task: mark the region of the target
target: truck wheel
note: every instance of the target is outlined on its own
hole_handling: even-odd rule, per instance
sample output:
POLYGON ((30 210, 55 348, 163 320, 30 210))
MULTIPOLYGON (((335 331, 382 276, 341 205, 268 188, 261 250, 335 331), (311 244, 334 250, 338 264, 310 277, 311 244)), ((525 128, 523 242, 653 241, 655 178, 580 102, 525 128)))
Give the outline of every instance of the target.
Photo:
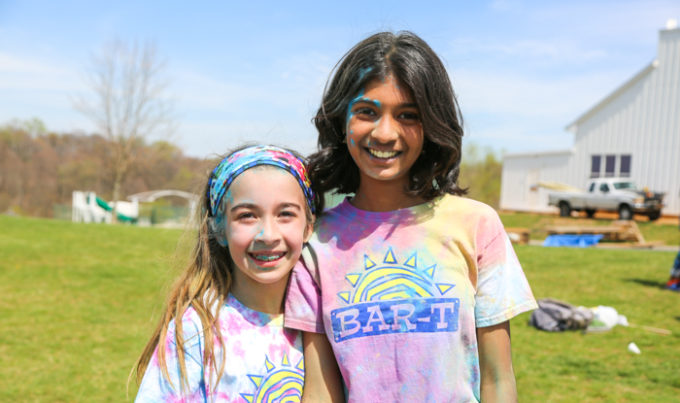
POLYGON ((593 218, 595 214, 596 210, 594 209, 586 209, 585 211, 588 218, 593 218))
POLYGON ((618 211, 619 213, 619 219, 622 220, 631 220, 633 216, 630 206, 624 204, 620 206, 618 211))
POLYGON ((652 212, 648 214, 648 217, 650 221, 654 221, 660 218, 660 212, 656 211, 658 212, 652 212))
POLYGON ((560 216, 563 217, 570 217, 571 213, 571 208, 568 202, 564 201, 561 201, 558 206, 559 208, 560 216))

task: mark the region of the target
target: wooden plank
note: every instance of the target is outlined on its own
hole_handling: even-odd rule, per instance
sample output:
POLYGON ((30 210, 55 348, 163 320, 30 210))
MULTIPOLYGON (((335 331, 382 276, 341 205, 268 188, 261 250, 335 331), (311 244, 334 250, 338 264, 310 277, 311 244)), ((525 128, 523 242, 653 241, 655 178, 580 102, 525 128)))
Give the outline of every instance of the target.
POLYGON ((506 227, 505 230, 513 244, 528 244, 530 236, 530 230, 526 228, 517 228, 509 227, 511 228, 506 227))
POLYGON ((599 234, 603 235, 603 241, 631 241, 644 244, 645 240, 636 223, 632 221, 616 221, 607 226, 579 225, 556 225, 544 227, 546 231, 549 235, 556 234, 599 234))

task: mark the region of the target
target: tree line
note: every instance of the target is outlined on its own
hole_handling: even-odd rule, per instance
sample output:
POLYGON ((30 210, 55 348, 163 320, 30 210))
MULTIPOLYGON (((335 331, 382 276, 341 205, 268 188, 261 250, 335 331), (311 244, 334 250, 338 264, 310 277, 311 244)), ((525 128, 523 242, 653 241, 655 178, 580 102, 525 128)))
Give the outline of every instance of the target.
MULTIPOLYGON (((45 217, 52 217, 54 204, 70 204, 73 190, 95 191, 102 199, 111 200, 115 171, 115 156, 109 139, 99 135, 58 133, 46 131, 39 119, 27 122, 14 122, 0 127, 0 212, 45 217)), ((135 161, 121 185, 121 199, 128 195, 150 190, 163 189, 173 189, 196 192, 205 179, 207 172, 216 161, 186 156, 176 145, 166 141, 147 142, 139 138, 134 148, 135 161)))
MULTIPOLYGON (((106 200, 112 200, 112 191, 115 178, 115 154, 108 138, 95 134, 73 134, 48 132, 38 119, 30 121, 10 123, 0 127, 0 212, 43 217, 52 217, 55 204, 70 205, 73 190, 93 191, 106 200)), ((207 174, 217 161, 186 156, 179 147, 167 141, 156 141, 147 143, 145 139, 138 139, 134 149, 134 161, 121 186, 121 197, 149 190, 164 189, 174 189, 197 193, 204 182, 207 174)), ((461 186, 469 188, 468 196, 497 208, 500 192, 501 163, 491 149, 483 150, 473 144, 468 144, 464 149, 460 177, 461 186)))
MULTIPOLYGON (((105 200, 124 200, 127 195, 155 189, 175 189, 197 193, 209 170, 217 161, 194 158, 184 155, 179 147, 167 141, 148 142, 150 133, 171 131, 174 124, 172 106, 166 95, 167 82, 163 74, 165 63, 157 56, 154 45, 141 46, 114 41, 93 58, 87 82, 91 92, 75 99, 74 106, 94 123, 100 134, 49 133, 39 119, 13 122, 0 127, 0 212, 47 217, 52 217, 55 204, 69 205, 74 190, 93 191, 105 200)), ((501 164, 491 149, 483 150, 471 143, 464 148, 460 174, 460 186, 469 188, 469 197, 485 202, 497 208, 499 204, 501 164)))
POLYGON ((467 197, 483 202, 497 209, 499 208, 500 198, 502 167, 502 161, 492 149, 488 148, 483 148, 473 142, 467 142, 462 153, 462 160, 459 179, 460 186, 468 189, 467 197))

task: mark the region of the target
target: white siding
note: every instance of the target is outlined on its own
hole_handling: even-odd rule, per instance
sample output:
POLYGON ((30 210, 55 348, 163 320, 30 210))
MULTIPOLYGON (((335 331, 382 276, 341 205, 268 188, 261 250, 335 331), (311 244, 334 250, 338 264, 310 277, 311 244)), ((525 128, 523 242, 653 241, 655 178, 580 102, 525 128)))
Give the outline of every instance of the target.
POLYGON ((548 195, 547 189, 535 186, 540 182, 549 181, 567 183, 568 179, 568 165, 572 155, 572 151, 564 151, 541 154, 517 155, 505 155, 503 159, 503 168, 501 182, 501 191, 500 208, 506 210, 550 212, 557 211, 556 209, 547 205, 548 195))
POLYGON ((552 153, 508 156, 504 161, 501 195, 501 207, 507 209, 545 211, 547 199, 544 192, 532 197, 529 193, 532 179, 539 176, 540 180, 561 182, 583 188, 590 175, 591 155, 602 155, 602 165, 607 154, 615 154, 619 165, 619 155, 628 154, 632 156, 631 179, 640 185, 654 190, 666 192, 664 214, 680 215, 680 29, 660 31, 657 59, 570 125, 569 129, 574 133, 574 153, 569 158, 566 154, 552 153))

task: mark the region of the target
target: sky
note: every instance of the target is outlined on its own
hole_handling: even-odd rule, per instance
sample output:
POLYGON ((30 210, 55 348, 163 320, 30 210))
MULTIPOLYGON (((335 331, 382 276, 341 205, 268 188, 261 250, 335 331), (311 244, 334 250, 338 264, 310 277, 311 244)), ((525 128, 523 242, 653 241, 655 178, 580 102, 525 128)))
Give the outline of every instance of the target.
MULTIPOLYGON (((680 0, 496 1, 361 1, 328 2, 230 1, 211 2, 151 1, 0 1, 0 125, 35 118, 42 120, 49 131, 64 133, 94 133, 95 125, 74 107, 73 98, 90 94, 86 79, 94 56, 113 40, 137 44, 153 43, 164 62, 163 78, 168 81, 167 96, 173 105, 174 129, 169 139, 192 157, 212 157, 249 140, 288 146, 306 154, 316 149, 316 131, 311 122, 332 68, 347 50, 368 35, 381 31, 411 30, 424 39, 443 60, 452 81, 464 117, 464 142, 502 154, 570 149, 574 137, 564 128, 655 59, 659 30, 664 28, 668 19, 680 19, 680 0)), ((148 141, 166 138, 166 132, 152 134, 148 141)))

